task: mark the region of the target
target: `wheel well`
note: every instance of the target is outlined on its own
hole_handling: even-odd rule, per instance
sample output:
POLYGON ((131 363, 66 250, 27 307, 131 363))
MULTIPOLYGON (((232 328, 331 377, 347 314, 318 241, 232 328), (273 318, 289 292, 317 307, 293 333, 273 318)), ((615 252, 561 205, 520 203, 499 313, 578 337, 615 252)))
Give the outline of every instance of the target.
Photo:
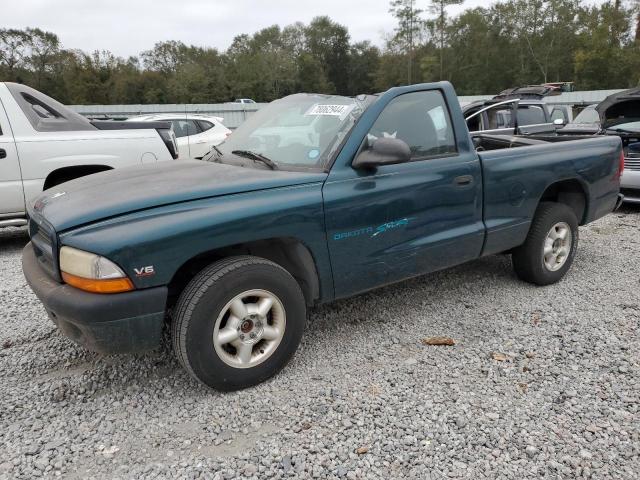
POLYGON ((79 166, 75 166, 65 167, 52 171, 46 178, 44 183, 43 190, 46 190, 64 182, 92 174, 112 169, 112 167, 104 165, 81 165, 79 166))
POLYGON ((547 201, 551 201, 564 204, 568 206, 573 210, 580 225, 584 224, 584 220, 586 212, 587 198, 587 194, 581 184, 576 180, 567 180, 552 184, 546 189, 539 202, 547 201))
POLYGON ((252 255, 271 260, 287 270, 296 280, 300 286, 307 304, 312 306, 319 297, 320 289, 318 276, 314 260, 308 248, 301 242, 294 238, 274 238, 228 246, 203 253, 189 260, 178 269, 169 284, 169 299, 168 304, 170 308, 174 305, 178 297, 192 278, 205 267, 214 262, 226 257, 238 255, 252 255))

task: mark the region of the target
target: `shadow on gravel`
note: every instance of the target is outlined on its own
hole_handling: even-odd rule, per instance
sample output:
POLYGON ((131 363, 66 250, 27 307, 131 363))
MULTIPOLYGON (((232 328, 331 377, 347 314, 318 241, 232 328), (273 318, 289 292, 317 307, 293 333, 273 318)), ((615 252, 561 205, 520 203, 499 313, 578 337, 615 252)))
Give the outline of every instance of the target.
POLYGON ((333 332, 341 329, 343 324, 369 324, 371 328, 378 328, 375 323, 384 323, 395 324, 396 320, 393 316, 381 315, 376 322, 372 322, 371 308, 392 312, 406 308, 407 304, 415 304, 416 310, 434 305, 445 304, 451 301, 451 291, 439 287, 444 284, 453 284, 464 285, 471 289, 482 288, 487 279, 492 279, 494 289, 504 285, 517 285, 521 288, 534 290, 538 288, 518 280, 513 271, 510 255, 491 255, 447 269, 418 276, 350 297, 314 307, 309 312, 308 331, 316 331, 333 332), (415 297, 422 298, 417 303, 415 297))
POLYGON ((614 213, 625 214, 639 214, 640 212, 640 204, 633 204, 625 203, 614 213))
POLYGON ((21 250, 29 241, 28 233, 26 228, 8 228, 4 229, 0 228, 0 253, 9 252, 15 252, 21 250))

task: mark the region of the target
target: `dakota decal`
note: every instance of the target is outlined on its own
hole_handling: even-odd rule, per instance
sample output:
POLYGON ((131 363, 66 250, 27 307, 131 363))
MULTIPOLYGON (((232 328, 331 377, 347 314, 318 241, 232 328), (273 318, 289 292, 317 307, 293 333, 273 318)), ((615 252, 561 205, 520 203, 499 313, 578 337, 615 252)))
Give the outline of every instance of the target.
POLYGON ((402 226, 405 226, 409 224, 409 218, 403 218, 403 219, 390 222, 381 225, 377 227, 375 233, 371 236, 376 236, 389 230, 398 228, 402 226))
POLYGON ((339 240, 356 237, 364 235, 370 235, 371 238, 375 237, 390 230, 396 229, 409 224, 411 219, 409 217, 382 224, 376 227, 369 226, 356 230, 337 233, 333 235, 333 240, 339 240))

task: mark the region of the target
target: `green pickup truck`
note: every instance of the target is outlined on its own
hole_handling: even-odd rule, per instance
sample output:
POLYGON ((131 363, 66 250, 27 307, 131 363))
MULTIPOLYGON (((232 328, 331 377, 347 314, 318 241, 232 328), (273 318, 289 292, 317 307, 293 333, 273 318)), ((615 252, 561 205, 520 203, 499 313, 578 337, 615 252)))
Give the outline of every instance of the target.
POLYGON ((29 209, 30 242, 23 251, 23 269, 28 282, 59 329, 76 342, 98 352, 134 352, 159 346, 164 328, 169 328, 176 356, 190 374, 213 389, 231 390, 254 385, 277 373, 293 355, 303 334, 308 307, 497 253, 510 253, 519 279, 543 286, 559 281, 569 269, 577 249, 578 227, 610 213, 620 203, 621 145, 617 136, 549 143, 525 137, 469 134, 452 85, 445 82, 394 88, 380 95, 348 97, 310 94, 293 95, 274 102, 252 116, 203 161, 179 161, 108 171, 60 185, 42 194, 29 209))

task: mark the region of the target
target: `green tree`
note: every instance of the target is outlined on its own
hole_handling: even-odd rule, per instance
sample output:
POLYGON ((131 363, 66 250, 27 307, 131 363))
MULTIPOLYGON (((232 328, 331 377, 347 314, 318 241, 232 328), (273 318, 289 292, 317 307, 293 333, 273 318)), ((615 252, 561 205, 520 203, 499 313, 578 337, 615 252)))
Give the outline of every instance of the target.
POLYGON ((445 45, 447 34, 447 15, 446 8, 449 6, 462 4, 464 0, 432 0, 428 9, 430 13, 437 15, 435 23, 435 31, 438 39, 439 59, 439 79, 444 79, 444 59, 445 45))
POLYGON ((141 53, 141 59, 146 69, 163 73, 169 74, 175 71, 180 63, 184 62, 187 56, 189 48, 183 42, 177 41, 156 42, 153 49, 141 53))
POLYGON ((25 31, 14 29, 0 29, 0 65, 2 68, 3 76, 9 80, 19 80, 19 70, 24 66, 24 62, 28 53, 29 41, 29 34, 25 31))
POLYGON ((581 88, 592 89, 635 86, 638 82, 638 53, 631 36, 629 21, 632 12, 615 2, 585 9, 582 13, 580 21, 582 28, 578 31, 579 45, 574 54, 575 80, 581 88))
POLYGON ((329 17, 323 16, 314 18, 305 30, 305 41, 306 51, 322 65, 329 83, 333 86, 334 93, 343 94, 348 93, 349 49, 349 34, 347 28, 332 21, 329 17))
POLYGON ((448 6, 461 3, 457 0, 432 0, 425 3, 433 17, 426 23, 415 0, 393 0, 390 10, 398 25, 386 40, 382 51, 367 41, 352 43, 347 28, 326 17, 316 17, 308 25, 298 22, 284 27, 270 26, 252 34, 237 35, 226 51, 189 45, 177 40, 161 42, 139 55, 124 59, 105 51, 91 53, 65 49, 55 34, 36 28, 0 29, 0 81, 16 81, 29 84, 66 103, 204 103, 227 101, 236 97, 251 97, 258 101, 267 101, 300 91, 351 95, 382 90, 405 83, 449 79, 461 94, 497 93, 507 87, 550 81, 574 81, 579 89, 634 87, 640 79, 640 0, 612 0, 593 6, 585 0, 505 0, 480 8, 467 9, 455 16, 447 14, 448 6))
POLYGON ((363 41, 350 46, 349 55, 348 95, 357 95, 361 93, 371 93, 374 89, 375 76, 380 60, 380 51, 368 41, 363 41))
POLYGON ((26 61, 33 73, 33 83, 35 88, 42 89, 47 76, 51 70, 60 52, 60 44, 58 36, 50 32, 46 32, 38 28, 28 28, 24 31, 28 37, 28 44, 29 52, 26 61))
POLYGON ((421 16, 423 10, 416 8, 416 0, 391 0, 389 12, 396 18, 398 24, 394 31, 395 34, 392 40, 397 43, 406 56, 407 62, 407 84, 413 83, 413 77, 412 73, 413 67, 413 60, 415 43, 419 41, 424 29, 425 23, 421 16))

